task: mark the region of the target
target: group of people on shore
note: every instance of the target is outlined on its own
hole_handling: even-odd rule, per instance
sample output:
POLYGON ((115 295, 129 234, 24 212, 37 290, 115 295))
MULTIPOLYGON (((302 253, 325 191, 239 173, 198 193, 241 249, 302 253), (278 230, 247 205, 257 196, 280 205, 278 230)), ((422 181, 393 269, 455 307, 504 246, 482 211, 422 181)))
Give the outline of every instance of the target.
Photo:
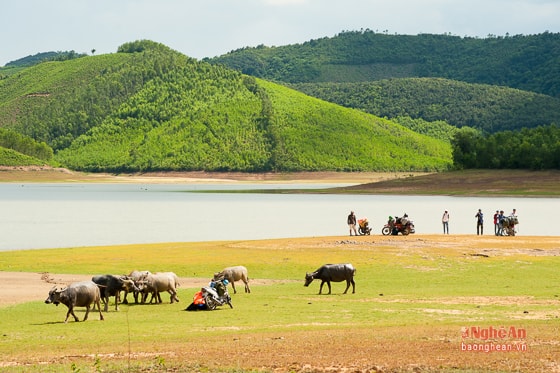
MULTIPOLYGON (((517 214, 516 209, 513 209, 510 215, 506 216, 503 210, 497 210, 493 216, 494 230, 495 236, 512 235, 511 232, 515 233, 515 224, 517 224, 517 214), (507 228, 505 223, 506 221, 508 223, 507 228)), ((477 213, 475 214, 477 235, 483 235, 484 231, 484 214, 481 209, 478 209, 477 213)), ((347 222, 349 229, 350 237, 354 232, 354 235, 358 235, 356 228, 357 220, 353 210, 351 211, 347 218, 347 222)), ((449 234, 449 228, 450 214, 448 210, 445 210, 442 217, 443 234, 449 234)))
MULTIPOLYGON (((505 221, 512 222, 513 226, 508 225, 507 227, 510 232, 515 232, 515 224, 517 224, 517 214, 516 209, 513 209, 511 214, 508 216, 505 215, 503 210, 497 210, 493 216, 494 230, 494 235, 499 236, 507 235, 505 229, 505 221)), ((484 227, 484 215, 481 209, 479 209, 475 215, 477 235, 483 235, 484 227)), ((449 212, 445 210, 442 217, 443 231, 444 234, 449 234, 449 224, 450 216, 449 212)))

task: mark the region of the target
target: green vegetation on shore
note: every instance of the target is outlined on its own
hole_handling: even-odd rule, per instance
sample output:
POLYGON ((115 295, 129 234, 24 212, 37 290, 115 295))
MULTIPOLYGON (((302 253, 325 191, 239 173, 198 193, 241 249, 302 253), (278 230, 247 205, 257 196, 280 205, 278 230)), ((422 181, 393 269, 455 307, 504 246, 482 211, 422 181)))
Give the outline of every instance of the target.
MULTIPOLYGON (((263 373, 281 367, 298 369, 308 362, 308 349, 319 348, 324 358, 314 360, 320 366, 329 366, 335 359, 345 366, 359 362, 358 357, 363 353, 365 366, 390 359, 393 372, 405 372, 418 358, 417 349, 434 358, 425 365, 427 371, 489 370, 480 359, 464 359, 465 353, 460 351, 462 326, 503 325, 526 329, 531 359, 519 359, 520 355, 507 354, 525 371, 540 371, 556 352, 554 341, 558 332, 557 289, 549 284, 560 262, 555 238, 536 238, 530 242, 493 237, 482 239, 473 238, 467 248, 462 237, 440 239, 426 235, 413 243, 403 236, 400 244, 393 238, 356 238, 355 242, 332 237, 306 239, 138 245, 0 252, 0 266, 3 270, 53 274, 67 273, 72 274, 128 273, 131 269, 149 269, 153 271, 172 271, 183 277, 206 281, 216 271, 231 263, 231 257, 249 268, 252 292, 232 294, 234 309, 227 307, 208 312, 184 312, 198 286, 185 284, 179 288, 180 303, 170 304, 166 295, 163 304, 121 305, 119 311, 114 310, 113 297, 103 323, 96 312, 90 312, 88 321, 63 323, 67 307, 48 305, 39 300, 0 308, 3 329, 0 350, 4 362, 18 362, 13 366, 4 366, 2 372, 20 372, 24 363, 26 373, 67 370, 124 371, 178 370, 245 372, 260 368, 263 373), (357 269, 355 294, 342 295, 345 283, 332 283, 332 295, 318 295, 319 282, 303 287, 303 276, 325 262, 351 262, 357 269), (341 344, 324 344, 324 339, 346 334, 357 335, 347 354, 340 354, 341 344), (403 351, 399 359, 394 359, 393 349, 403 351), (221 353, 209 354, 217 345, 221 353), (155 358, 162 366, 153 368, 155 358), (247 348, 260 354, 247 354, 247 348)), ((503 371, 511 361, 505 359, 491 371, 503 371)), ((84 309, 78 308, 77 315, 83 319, 84 309)))

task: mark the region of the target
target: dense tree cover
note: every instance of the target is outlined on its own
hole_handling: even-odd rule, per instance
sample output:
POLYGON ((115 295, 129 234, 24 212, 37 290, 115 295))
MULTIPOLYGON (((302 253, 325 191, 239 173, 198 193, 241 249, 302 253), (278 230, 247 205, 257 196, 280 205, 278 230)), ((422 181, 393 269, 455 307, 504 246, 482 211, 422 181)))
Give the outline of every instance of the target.
POLYGON ((485 136, 471 129, 460 129, 456 134, 452 142, 454 166, 458 168, 511 169, 560 169, 560 128, 553 124, 548 126, 541 126, 530 129, 523 129, 519 131, 503 131, 485 136))
POLYGON ((456 127, 469 126, 487 132, 493 132, 560 123, 560 99, 540 94, 504 87, 467 83, 438 78, 406 78, 354 83, 306 83, 290 85, 307 94, 348 107, 357 108, 378 116, 392 118, 403 116, 430 121, 444 121, 456 127))
POLYGON ((77 58, 84 57, 85 54, 78 53, 72 50, 73 51, 44 52, 38 53, 34 55, 27 56, 13 61, 8 62, 4 67, 27 67, 35 65, 43 62, 50 61, 62 61, 77 58))
POLYGON ((448 157, 451 151, 448 143, 413 132, 388 120, 369 115, 361 111, 345 108, 313 98, 269 82, 258 81, 266 91, 274 109, 271 115, 269 128, 273 139, 271 159, 278 170, 287 171, 303 170, 312 171, 326 170, 341 171, 360 171, 375 170, 379 171, 448 169, 450 165, 448 157))
POLYGON ((428 34, 410 35, 391 35, 368 30, 343 32, 331 38, 323 38, 299 44, 277 47, 242 48, 219 57, 207 60, 212 63, 225 65, 257 77, 289 83, 316 82, 353 82, 408 77, 437 77, 468 82, 512 87, 560 98, 560 34, 547 32, 535 35, 495 36, 480 38, 428 34))
POLYGON ((417 133, 421 134, 450 143, 459 129, 456 127, 449 124, 444 121, 438 121, 430 122, 420 118, 416 119, 410 117, 400 116, 392 119, 397 123, 417 133))
POLYGON ((0 122, 4 127, 12 128, 37 140, 45 142, 57 151, 70 145, 74 139, 101 123, 103 119, 151 80, 169 71, 195 61, 160 45, 156 47, 147 48, 141 53, 119 53, 64 61, 48 62, 31 67, 0 81, 0 122))
POLYGON ((48 163, 39 159, 20 153, 14 150, 5 148, 0 145, 0 166, 7 166, 11 167, 20 166, 42 166, 48 163))
POLYGON ((122 44, 117 53, 63 61, 51 61, 24 69, 0 81, 0 122, 4 127, 50 145, 55 151, 54 160, 72 169, 113 172, 163 170, 251 171, 346 170, 441 170, 451 167, 451 147, 449 143, 417 134, 393 122, 312 98, 294 90, 256 79, 225 67, 215 66, 189 58, 160 44, 145 40, 122 44))
POLYGON ((53 156, 53 150, 44 142, 39 143, 27 136, 21 134, 15 131, 2 128, 0 128, 0 146, 4 148, 11 149, 20 153, 46 161, 52 160, 53 156))
POLYGON ((69 148, 59 152, 56 159, 74 169, 111 172, 165 170, 250 171, 389 170, 442 170, 451 167, 451 146, 447 143, 422 136, 386 120, 311 98, 293 90, 245 76, 233 71, 204 64, 194 64, 190 67, 169 72, 162 80, 150 82, 101 124, 76 140, 69 148))

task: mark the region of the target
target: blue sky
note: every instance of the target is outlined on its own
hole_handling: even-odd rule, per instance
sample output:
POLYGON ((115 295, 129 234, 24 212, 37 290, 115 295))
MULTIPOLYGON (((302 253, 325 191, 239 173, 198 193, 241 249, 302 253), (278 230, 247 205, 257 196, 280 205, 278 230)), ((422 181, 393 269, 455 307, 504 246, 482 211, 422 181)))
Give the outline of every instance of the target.
POLYGON ((162 43, 182 53, 198 59, 217 56, 242 47, 260 45, 277 46, 304 42, 308 40, 334 36, 344 30, 368 29, 392 34, 447 33, 460 36, 472 36, 534 34, 545 32, 560 32, 560 0, 318 0, 60 0, 18 0, 3 2, 0 26, 0 67, 13 60, 40 52, 72 50, 90 54, 93 48, 98 54, 115 52, 121 44, 136 40, 147 39, 162 43))

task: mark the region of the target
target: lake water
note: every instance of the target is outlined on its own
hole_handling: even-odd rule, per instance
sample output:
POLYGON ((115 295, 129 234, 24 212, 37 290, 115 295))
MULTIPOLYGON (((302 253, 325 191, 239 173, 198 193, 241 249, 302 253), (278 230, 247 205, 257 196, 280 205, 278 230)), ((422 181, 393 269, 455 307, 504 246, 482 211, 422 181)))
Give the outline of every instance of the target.
POLYGON ((560 226, 552 220, 560 209, 560 198, 494 198, 471 197, 293 194, 244 193, 202 193, 203 190, 314 188, 338 186, 342 185, 238 184, 231 185, 173 184, 7 184, 0 184, 0 250, 7 250, 166 242, 188 242, 218 240, 233 240, 323 236, 347 236, 346 216, 353 209, 358 218, 367 217, 375 235, 379 235, 388 215, 401 216, 406 212, 415 224, 417 234, 442 233, 441 216, 444 210, 449 210, 451 217, 449 225, 451 234, 476 234, 475 214, 480 207, 485 214, 485 234, 493 234, 492 215, 496 209, 502 209, 508 214, 516 207, 519 218, 519 235, 560 236, 560 226))

